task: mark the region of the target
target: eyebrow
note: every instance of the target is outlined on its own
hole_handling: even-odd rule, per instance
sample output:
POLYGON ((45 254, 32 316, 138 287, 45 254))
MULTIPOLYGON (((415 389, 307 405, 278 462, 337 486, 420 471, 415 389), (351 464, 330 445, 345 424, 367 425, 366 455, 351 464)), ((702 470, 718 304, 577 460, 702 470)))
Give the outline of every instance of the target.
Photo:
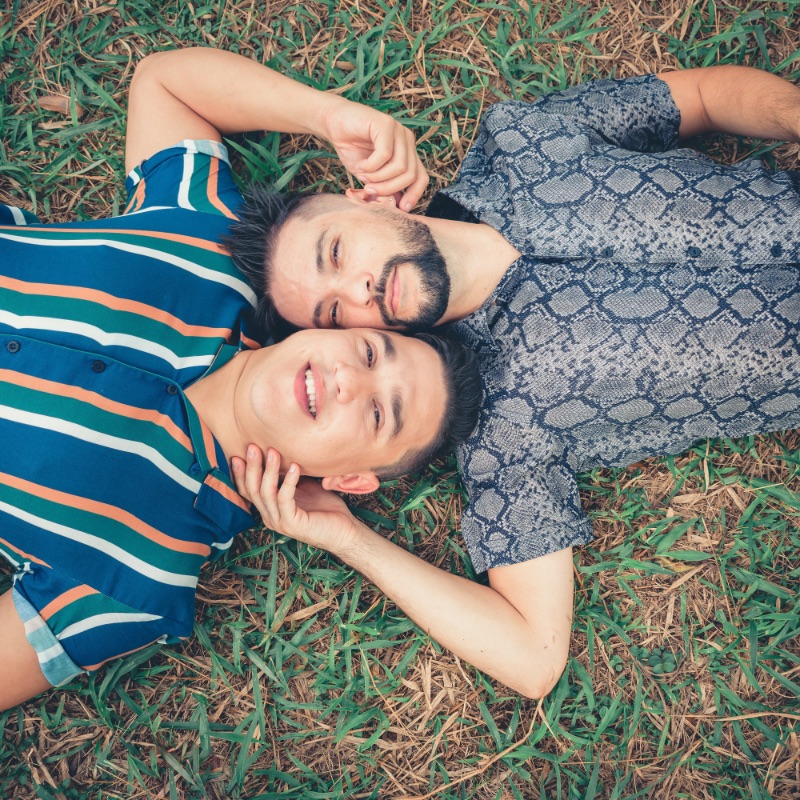
POLYGON ((392 395, 391 402, 393 421, 393 430, 390 436, 390 440, 396 438, 403 428, 404 423, 403 414, 403 403, 399 391, 395 391, 392 395))
POLYGON ((394 361, 396 357, 397 353, 394 343, 387 334, 379 331, 375 331, 382 342, 384 351, 384 356, 390 361, 394 361))
MULTIPOLYGON (((323 259, 323 247, 324 231, 318 239, 316 251, 316 267, 319 274, 322 274, 324 268, 323 259)), ((321 319, 323 303, 321 301, 316 304, 312 317, 312 326, 316 328, 321 327, 321 319)))

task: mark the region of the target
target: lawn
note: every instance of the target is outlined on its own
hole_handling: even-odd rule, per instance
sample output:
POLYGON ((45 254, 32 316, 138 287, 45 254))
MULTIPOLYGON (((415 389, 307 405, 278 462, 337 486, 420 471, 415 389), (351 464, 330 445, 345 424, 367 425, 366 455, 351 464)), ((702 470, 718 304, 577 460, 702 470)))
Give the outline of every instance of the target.
MULTIPOLYGON (((800 798, 800 621, 797 582, 800 545, 800 435, 792 432, 760 438, 702 442, 679 456, 581 475, 582 499, 594 522, 596 540, 575 554, 576 611, 569 667, 550 697, 539 703, 522 699, 442 649, 371 585, 331 556, 256 527, 241 537, 226 563, 206 573, 199 589, 195 637, 181 647, 150 648, 0 716, 0 796, 20 800, 139 798, 304 798, 414 798, 504 800, 526 798, 800 798)), ((603 3, 452 0, 316 2, 82 0, 7 0, 0 14, 0 200, 32 210, 45 222, 112 215, 122 207, 124 121, 127 89, 136 60, 151 51, 191 44, 233 49, 307 82, 394 113, 413 128, 434 189, 453 180, 485 107, 502 98, 529 98, 591 78, 723 63, 749 64, 800 80, 800 2, 651 1, 603 3)), ((458 530, 463 493, 451 459, 405 480, 388 482, 357 511, 403 546, 444 568, 475 577, 458 530)), ((257 178, 285 186, 347 188, 348 178, 324 143, 301 137, 254 134, 230 140, 243 184, 257 178)), ((776 166, 800 168, 800 146, 713 137, 696 145, 725 161, 760 154, 776 166)), ((0 592, 12 584, 7 569, 0 574, 0 592)))

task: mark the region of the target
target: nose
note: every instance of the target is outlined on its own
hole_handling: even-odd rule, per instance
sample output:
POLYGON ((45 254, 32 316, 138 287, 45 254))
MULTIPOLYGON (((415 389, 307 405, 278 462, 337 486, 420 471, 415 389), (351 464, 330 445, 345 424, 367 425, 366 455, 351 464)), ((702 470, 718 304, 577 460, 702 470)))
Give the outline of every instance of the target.
POLYGON ((369 308, 373 304, 374 284, 374 280, 370 274, 361 273, 348 282, 344 289, 343 293, 345 301, 355 309, 369 308))
POLYGON ((349 403, 363 393, 365 386, 366 377, 363 370, 357 365, 346 362, 339 362, 334 365, 333 372, 336 400, 341 403, 349 403))

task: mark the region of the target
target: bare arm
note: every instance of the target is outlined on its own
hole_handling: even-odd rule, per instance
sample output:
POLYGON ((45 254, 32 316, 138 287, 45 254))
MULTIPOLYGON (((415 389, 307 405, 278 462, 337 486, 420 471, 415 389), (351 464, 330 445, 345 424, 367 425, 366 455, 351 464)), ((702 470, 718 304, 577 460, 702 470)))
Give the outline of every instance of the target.
POLYGON ((722 132, 732 134, 800 142, 800 88, 777 76, 757 69, 730 65, 710 67, 662 73, 658 76, 668 84, 673 98, 681 114, 680 137, 685 138, 708 132, 722 132))
POLYGON ((14 605, 11 591, 7 591, 0 598, 0 671, 2 678, 0 682, 0 711, 17 705, 48 689, 50 685, 41 671, 36 653, 27 640, 23 624, 14 605))
POLYGON ((440 569, 403 550, 354 519, 339 496, 323 489, 316 481, 304 480, 298 484, 298 472, 290 472, 278 491, 278 457, 269 462, 264 471, 260 452, 248 456, 247 469, 241 461, 234 458, 234 475, 243 494, 253 500, 268 527, 334 553, 375 583, 432 637, 459 656, 524 695, 536 698, 546 695, 556 683, 566 665, 571 627, 573 586, 571 549, 564 550, 520 564, 489 570, 489 588, 440 569))
POLYGON ((418 201, 427 184, 427 175, 416 154, 414 138, 410 131, 387 115, 339 96, 305 86, 254 61, 226 51, 204 48, 188 48, 152 54, 139 62, 131 85, 126 145, 126 166, 128 170, 155 153, 184 139, 220 139, 222 134, 255 130, 313 134, 332 143, 346 168, 379 194, 389 195, 405 191, 400 207, 407 211, 418 201))

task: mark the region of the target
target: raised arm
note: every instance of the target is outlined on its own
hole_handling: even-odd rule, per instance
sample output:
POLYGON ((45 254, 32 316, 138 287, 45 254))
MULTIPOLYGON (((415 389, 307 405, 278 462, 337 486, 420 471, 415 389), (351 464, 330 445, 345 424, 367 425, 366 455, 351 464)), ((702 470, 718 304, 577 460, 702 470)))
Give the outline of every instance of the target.
POLYGON ((571 627, 573 591, 571 549, 567 549, 520 564, 490 570, 488 587, 442 570, 401 549, 355 519, 339 496, 306 479, 298 483, 298 473, 291 470, 278 490, 278 456, 263 469, 261 452, 249 447, 247 467, 240 459, 233 459, 234 477, 241 492, 252 500, 269 528, 332 552, 377 585, 428 634, 452 652, 527 697, 539 698, 551 691, 566 665, 571 627))
POLYGON ((220 139, 222 134, 256 130, 312 134, 331 142, 346 168, 369 188, 382 195, 404 192, 400 207, 409 211, 422 195, 429 179, 416 153, 413 134, 390 116, 342 97, 305 86, 247 58, 229 52, 207 48, 188 48, 152 54, 139 62, 131 85, 126 145, 126 166, 128 170, 155 153, 184 139, 220 139))
POLYGON ((681 113, 680 136, 685 139, 703 133, 716 132, 800 142, 800 88, 773 74, 757 69, 732 65, 720 65, 711 67, 662 73, 658 76, 668 84, 673 98, 681 113))

